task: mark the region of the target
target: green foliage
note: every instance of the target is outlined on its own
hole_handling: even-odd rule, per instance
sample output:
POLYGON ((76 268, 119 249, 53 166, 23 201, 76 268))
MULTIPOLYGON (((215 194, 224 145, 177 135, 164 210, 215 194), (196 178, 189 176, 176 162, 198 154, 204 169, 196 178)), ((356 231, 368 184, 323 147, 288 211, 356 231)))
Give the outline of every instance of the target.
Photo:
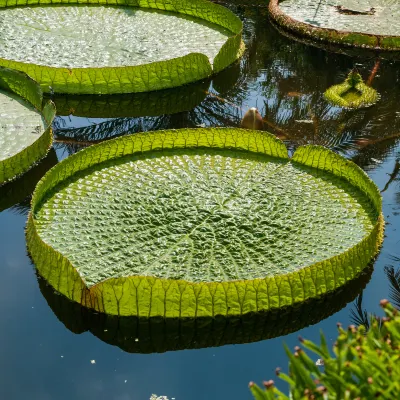
POLYGON ((369 331, 362 325, 357 328, 351 325, 346 331, 338 323, 338 338, 334 345, 332 356, 324 336, 321 332, 321 344, 317 345, 310 341, 301 339, 302 346, 324 361, 322 367, 316 366, 315 361, 300 347, 296 347, 294 355, 285 347, 289 360, 289 374, 282 373, 277 368, 277 375, 290 385, 290 395, 286 396, 274 386, 273 381, 266 382, 264 391, 254 383, 250 383, 250 389, 256 400, 301 400, 372 399, 379 398, 391 400, 400 398, 400 315, 387 300, 381 300, 386 316, 381 320, 373 319, 369 331))
POLYGON ((360 168, 329 150, 316 146, 299 147, 290 161, 285 145, 272 135, 262 132, 228 128, 224 129, 188 129, 142 133, 111 140, 84 150, 58 164, 39 183, 34 195, 27 230, 28 248, 40 274, 57 290, 72 300, 99 311, 115 315, 154 317, 190 317, 231 316, 282 308, 334 291, 359 274, 378 251, 382 238, 381 198, 378 189, 360 168), (338 235, 344 235, 340 241, 331 242, 338 235))
MULTIPOLYGON (((243 51, 242 34, 242 24, 239 18, 226 8, 208 1, 202 0, 124 0, 120 1, 110 0, 84 0, 77 3, 100 6, 104 5, 147 8, 173 12, 195 17, 214 24, 230 32, 230 36, 220 49, 214 60, 210 60, 208 56, 199 52, 193 52, 183 56, 147 63, 98 67, 84 67, 70 68, 24 62, 11 59, 0 58, 0 65, 27 73, 40 84, 44 93, 51 92, 73 94, 106 94, 142 92, 158 90, 180 86, 206 78, 223 69, 240 57, 243 51)), ((69 0, 36 0, 35 5, 47 6, 71 4, 69 0)), ((0 8, 27 5, 25 0, 0 0, 0 8)))
POLYGON ((52 102, 47 102, 42 108, 42 92, 38 84, 23 73, 6 68, 0 67, 0 99, 2 98, 4 120, 0 120, 0 185, 29 170, 35 163, 46 155, 52 142, 51 124, 55 115, 55 108, 52 102), (37 125, 37 129, 33 130, 32 121, 36 123, 43 118, 43 124, 37 125))
POLYGON ((380 97, 377 91, 364 83, 360 74, 354 71, 351 71, 346 79, 343 83, 333 86, 326 90, 325 95, 324 93, 326 99, 333 104, 341 107, 350 108, 360 108, 372 106, 374 104, 378 101, 380 97))

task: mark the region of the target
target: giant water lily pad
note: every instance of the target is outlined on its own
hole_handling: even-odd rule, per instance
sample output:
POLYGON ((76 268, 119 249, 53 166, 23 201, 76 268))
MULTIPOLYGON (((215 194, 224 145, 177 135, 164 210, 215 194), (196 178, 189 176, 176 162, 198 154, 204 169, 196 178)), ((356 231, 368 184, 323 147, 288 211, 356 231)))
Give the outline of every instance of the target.
POLYGON ((237 129, 186 129, 174 131, 160 131, 127 136, 90 147, 63 161, 49 172, 39 183, 33 197, 27 232, 28 247, 40 274, 57 290, 69 298, 90 308, 110 314, 173 317, 193 317, 223 315, 237 315, 292 305, 334 290, 360 273, 377 252, 382 238, 381 198, 377 187, 356 165, 321 147, 309 146, 298 148, 291 160, 283 143, 270 134, 237 129))
POLYGON ((400 50, 400 3, 395 0, 326 0, 317 1, 309 0, 271 0, 269 10, 274 21, 284 28, 301 36, 309 37, 313 39, 336 43, 344 45, 385 50, 400 50))
POLYGON ((201 79, 221 70, 238 58, 240 54, 242 25, 240 20, 227 9, 204 0, 161 0, 156 2, 145 0, 100 3, 96 0, 89 0, 72 5, 63 0, 53 1, 50 6, 46 0, 38 1, 39 6, 28 7, 24 1, 17 0, 11 4, 8 0, 0 0, 0 65, 5 65, 26 72, 40 83, 43 90, 64 93, 119 93, 142 92, 178 86, 201 79))
POLYGON ((379 95, 377 91, 364 83, 360 74, 355 71, 351 71, 345 81, 340 84, 332 86, 326 90, 325 95, 324 93, 326 99, 333 104, 341 107, 352 108, 360 108, 372 106, 374 104, 379 100, 379 95))
POLYGON ((45 156, 51 145, 51 123, 55 114, 55 107, 50 101, 42 108, 42 93, 38 85, 24 74, 19 72, 0 67, 0 185, 30 169, 34 163, 45 156))

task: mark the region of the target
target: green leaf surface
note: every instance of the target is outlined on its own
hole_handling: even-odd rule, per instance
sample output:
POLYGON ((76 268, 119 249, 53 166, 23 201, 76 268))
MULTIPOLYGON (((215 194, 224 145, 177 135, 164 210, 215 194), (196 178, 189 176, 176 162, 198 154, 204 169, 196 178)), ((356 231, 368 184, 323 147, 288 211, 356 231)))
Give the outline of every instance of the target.
POLYGON ((359 73, 352 71, 343 83, 336 85, 334 85, 327 89, 324 95, 327 100, 333 104, 341 107, 358 109, 359 108, 369 107, 373 105, 378 101, 380 97, 377 91, 364 83, 359 73))
POLYGON ((71 299, 96 310, 117 315, 188 317, 243 314, 273 309, 301 302, 337 288, 360 273, 376 253, 382 239, 381 201, 378 189, 356 165, 321 147, 309 146, 299 148, 290 161, 283 143, 270 134, 236 129, 185 129, 135 134, 93 146, 67 159, 51 170, 38 185, 33 200, 27 235, 29 249, 40 273, 57 290, 71 299))
POLYGON ((64 0, 49 1, 41 0, 33 2, 38 7, 27 7, 26 1, 18 0, 14 1, 0 0, 0 39, 3 44, 0 50, 0 65, 26 72, 40 84, 44 92, 87 94, 105 94, 143 92, 174 87, 203 79, 224 68, 240 56, 242 49, 241 33, 242 27, 241 21, 231 12, 223 7, 204 0, 176 0, 100 1, 88 0, 74 4, 64 0))
POLYGON ((328 42, 359 47, 393 51, 400 49, 400 38, 399 34, 400 24, 400 3, 396 0, 322 0, 318 1, 308 0, 271 0, 269 10, 274 21, 282 27, 299 35, 328 42))
POLYGON ((55 114, 54 105, 49 101, 42 110, 42 93, 39 86, 25 74, 0 67, 0 185, 30 169, 34 163, 45 156, 51 145, 51 123, 55 114))

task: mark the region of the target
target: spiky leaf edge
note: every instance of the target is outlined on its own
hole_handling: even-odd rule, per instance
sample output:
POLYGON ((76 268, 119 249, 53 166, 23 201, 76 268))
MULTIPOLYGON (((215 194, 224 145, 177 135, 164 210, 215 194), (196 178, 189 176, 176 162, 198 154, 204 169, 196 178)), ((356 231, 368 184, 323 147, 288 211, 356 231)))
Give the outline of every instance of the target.
POLYGON ((133 66, 92 68, 59 68, 14 61, 0 58, 0 66, 4 66, 25 72, 40 84, 44 93, 52 92, 70 94, 107 94, 143 92, 158 90, 180 86, 206 78, 222 70, 239 58, 245 49, 242 40, 242 23, 240 19, 225 7, 203 0, 57 0, 0 0, 0 8, 32 5, 79 4, 89 4, 138 7, 156 9, 190 15, 218 25, 228 30, 234 34, 224 44, 215 58, 212 66, 207 56, 200 53, 191 53, 185 56, 163 61, 133 66))
POLYGON ((21 72, 12 70, 6 68, 0 67, 0 88, 18 95, 33 105, 38 111, 42 113, 47 125, 45 130, 39 134, 37 140, 27 147, 18 153, 4 160, 0 161, 0 185, 14 179, 27 171, 31 168, 41 159, 46 156, 52 144, 52 134, 51 125, 55 115, 55 106, 51 101, 47 102, 42 108, 43 95, 39 85, 25 74, 21 72))
POLYGON ((383 222, 381 197, 378 188, 358 166, 324 147, 310 145, 298 148, 291 161, 339 176, 358 188, 369 198, 376 211, 377 220, 371 232, 359 243, 341 254, 288 274, 262 279, 196 283, 179 280, 172 280, 143 276, 134 276, 108 279, 88 288, 70 261, 42 240, 36 230, 35 215, 42 203, 58 184, 78 172, 107 160, 115 159, 128 155, 171 148, 196 148, 203 147, 226 148, 256 152, 283 159, 289 159, 286 147, 279 139, 268 133, 229 128, 214 128, 210 129, 190 129, 150 132, 126 136, 92 146, 64 160, 48 172, 38 185, 32 198, 32 210, 28 218, 27 233, 28 250, 40 274, 58 291, 70 299, 97 311, 119 316, 162 317, 212 317, 217 315, 230 316, 275 309, 305 301, 332 291, 358 275, 378 252, 383 238, 383 222))

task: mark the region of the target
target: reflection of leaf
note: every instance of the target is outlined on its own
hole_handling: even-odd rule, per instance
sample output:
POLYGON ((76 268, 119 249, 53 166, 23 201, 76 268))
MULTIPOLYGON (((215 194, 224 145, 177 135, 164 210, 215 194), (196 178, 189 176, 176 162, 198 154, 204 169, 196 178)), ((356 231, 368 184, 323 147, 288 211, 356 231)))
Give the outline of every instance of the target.
POLYGON ((363 325, 368 330, 370 326, 370 317, 371 317, 367 312, 367 311, 362 309, 363 291, 357 298, 357 299, 354 305, 356 310, 352 309, 350 318, 353 323, 358 326, 363 325))
POLYGON ((400 168, 400 161, 396 159, 394 168, 391 174, 389 174, 390 177, 388 181, 385 185, 381 192, 382 193, 386 191, 389 187, 392 182, 396 179, 398 174, 399 174, 400 168))
POLYGON ((58 161, 56 153, 52 148, 45 158, 27 172, 15 180, 9 182, 4 185, 0 186, 0 212, 12 206, 13 210, 19 214, 27 215, 30 208, 30 196, 34 190, 37 183, 50 168, 57 164, 58 161))
MULTIPOLYGON (((399 309, 400 309, 400 267, 396 272, 393 266, 386 266, 384 270, 387 277, 389 281, 390 287, 389 291, 391 300, 394 305, 399 309)), ((395 257, 395 261, 400 262, 400 259, 395 257)))
POLYGON ((238 317, 226 317, 187 319, 174 319, 166 320, 159 318, 118 317, 100 313, 96 313, 69 300, 64 296, 58 293, 41 277, 37 276, 40 290, 56 317, 71 331, 78 334, 88 331, 101 340, 112 345, 120 347, 124 351, 135 353, 148 353, 221 346, 229 344, 249 343, 288 334, 318 322, 340 310, 362 290, 370 279, 373 270, 371 265, 355 279, 350 281, 336 291, 294 307, 289 306, 279 311, 254 313, 238 317))
MULTIPOLYGON (((357 325, 364 325, 367 330, 369 330, 371 324, 371 320, 375 319, 381 324, 382 322, 380 318, 373 314, 369 314, 367 311, 362 309, 363 292, 358 297, 356 303, 354 304, 355 308, 351 310, 351 320, 357 325)), ((391 301, 394 305, 396 307, 400 310, 400 267, 396 272, 393 266, 385 266, 384 270, 389 282, 390 287, 389 290, 391 301)), ((392 259, 396 262, 400 263, 400 258, 392 255, 392 259)))

